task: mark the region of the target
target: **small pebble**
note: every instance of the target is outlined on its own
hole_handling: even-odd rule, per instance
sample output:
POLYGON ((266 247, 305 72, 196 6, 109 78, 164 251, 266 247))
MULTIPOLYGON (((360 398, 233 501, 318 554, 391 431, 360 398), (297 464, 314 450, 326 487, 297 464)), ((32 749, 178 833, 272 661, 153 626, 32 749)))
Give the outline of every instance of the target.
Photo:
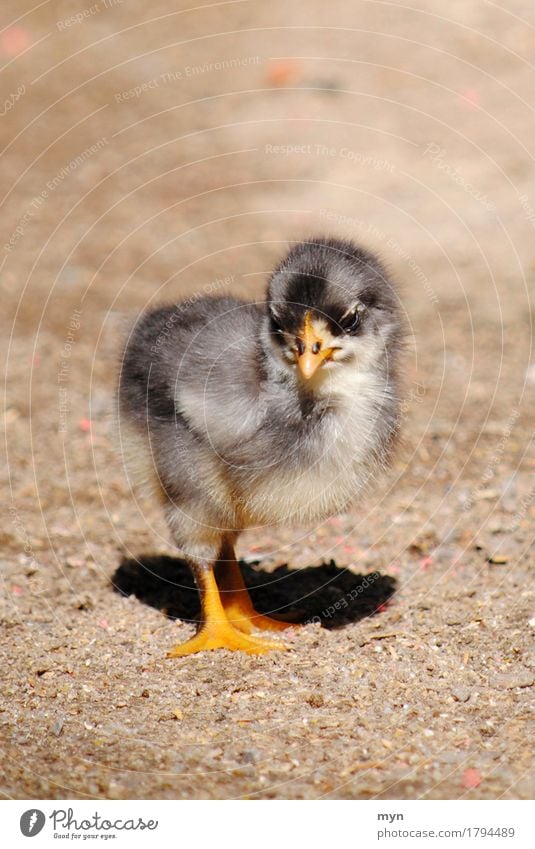
POLYGON ((75 607, 79 610, 84 611, 90 610, 94 608, 94 602, 92 597, 88 593, 84 593, 79 595, 74 598, 74 603, 75 607))
POLYGON ((68 557, 65 562, 68 567, 73 568, 79 568, 83 567, 85 561, 83 559, 75 557, 68 557))
POLYGON ((65 719, 61 718, 55 721, 52 726, 52 732, 57 738, 61 735, 63 728, 64 724, 64 720, 65 719))
POLYGON ((496 565, 503 565, 509 562, 509 556, 504 554, 491 554, 487 559, 489 563, 496 565))
POLYGON ((464 687, 458 687, 452 690, 452 695, 455 701, 463 703, 468 701, 470 698, 471 692, 468 688, 464 687))
POLYGON ((120 799, 124 797, 124 790, 121 784, 113 780, 109 782, 107 794, 110 799, 120 799))
POLYGON ((315 708, 321 708, 324 704, 324 696, 320 693, 311 693, 307 699, 309 705, 315 708))
POLYGON ((535 676, 527 670, 520 670, 508 673, 500 673, 492 677, 489 682, 491 686, 497 689, 513 689, 518 687, 522 688, 531 687, 535 682, 535 676))

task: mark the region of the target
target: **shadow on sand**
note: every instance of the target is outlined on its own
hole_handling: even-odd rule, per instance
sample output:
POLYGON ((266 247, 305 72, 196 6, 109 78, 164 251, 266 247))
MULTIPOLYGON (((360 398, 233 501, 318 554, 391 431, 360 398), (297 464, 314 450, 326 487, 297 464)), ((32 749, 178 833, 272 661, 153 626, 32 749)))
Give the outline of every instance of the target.
MULTIPOLYGON (((299 623, 314 621, 329 629, 338 628, 377 613, 395 592, 396 582, 393 577, 375 572, 366 575, 356 574, 337 566, 333 560, 328 563, 293 571, 283 564, 271 572, 262 571, 260 563, 240 563, 241 571, 256 610, 283 620, 299 623)), ((123 559, 112 579, 115 590, 126 596, 135 595, 140 601, 161 611, 171 618, 190 622, 198 621, 200 610, 198 594, 190 568, 184 560, 167 556, 140 555, 139 559, 123 559)))

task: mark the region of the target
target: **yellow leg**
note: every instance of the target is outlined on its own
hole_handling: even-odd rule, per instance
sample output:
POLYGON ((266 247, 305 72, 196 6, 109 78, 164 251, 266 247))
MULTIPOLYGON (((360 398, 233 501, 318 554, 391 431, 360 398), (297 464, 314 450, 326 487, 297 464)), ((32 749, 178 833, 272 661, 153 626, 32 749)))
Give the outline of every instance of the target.
POLYGON ((249 636, 237 628, 229 619, 222 603, 212 567, 205 564, 196 567, 194 571, 201 596, 202 613, 203 617, 200 627, 196 636, 184 643, 176 646, 168 653, 168 657, 180 657, 202 651, 223 648, 234 651, 240 650, 250 654, 262 654, 272 650, 285 648, 283 644, 249 636))
POLYGON ((230 554, 229 561, 220 560, 217 565, 217 579, 221 594, 221 600, 226 614, 230 622, 239 630, 248 634, 254 629, 273 631, 279 631, 292 627, 292 623, 282 622, 257 612, 253 606, 238 564, 233 557, 233 552, 226 548, 225 553, 230 554))

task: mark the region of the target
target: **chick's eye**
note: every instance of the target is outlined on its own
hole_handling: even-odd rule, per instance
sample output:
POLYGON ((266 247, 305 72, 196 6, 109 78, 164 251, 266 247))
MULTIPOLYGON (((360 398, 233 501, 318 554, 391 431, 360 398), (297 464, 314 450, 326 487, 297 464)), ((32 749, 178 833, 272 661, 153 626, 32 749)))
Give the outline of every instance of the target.
POLYGON ((354 334, 358 329, 361 323, 361 317, 359 312, 360 311, 356 310, 343 318, 341 322, 341 326, 345 333, 350 334, 354 334))
POLYGON ((276 317, 271 313, 270 314, 270 318, 271 328, 272 332, 282 334, 283 330, 281 325, 276 317))

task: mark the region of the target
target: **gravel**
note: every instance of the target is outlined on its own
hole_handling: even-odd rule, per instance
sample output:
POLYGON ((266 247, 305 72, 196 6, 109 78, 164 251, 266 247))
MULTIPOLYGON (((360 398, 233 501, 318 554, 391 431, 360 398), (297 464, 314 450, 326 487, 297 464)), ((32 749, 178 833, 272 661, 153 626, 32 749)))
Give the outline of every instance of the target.
MULTIPOLYGON (((16 24, 24 34, 3 31, 1 46, 5 92, 27 89, 3 116, 5 184, 3 257, 1 331, 6 343, 7 408, 3 419, 8 455, 2 479, 8 515, 2 531, 0 636, 3 653, 0 727, 3 797, 27 798, 338 798, 533 798, 534 591, 533 586, 533 373, 529 292, 535 261, 530 206, 534 172, 526 151, 532 144, 532 36, 520 1, 501 7, 477 1, 448 4, 448 26, 436 28, 444 6, 433 0, 420 12, 382 4, 248 2, 173 15, 164 1, 120 4, 64 33, 58 31, 59 4, 42 4, 16 24), (261 298, 266 275, 293 239, 324 231, 360 240, 380 252, 399 281, 411 333, 404 367, 403 444, 387 482, 363 503, 317 527, 252 529, 239 540, 244 574, 257 606, 306 623, 286 635, 288 650, 260 657, 217 652, 169 661, 165 652, 193 633, 199 604, 189 571, 173 550, 158 504, 133 497, 118 458, 112 421, 116 355, 126 326, 148 305, 214 291, 261 298), (203 70, 118 101, 117 94, 186 66, 203 70), (40 45, 13 58, 22 37, 40 45), (280 65, 272 55, 317 57, 280 65), (231 57, 256 57, 259 61, 219 66, 231 57)), ((19 3, 3 4, 5 23, 20 15, 19 3)))

